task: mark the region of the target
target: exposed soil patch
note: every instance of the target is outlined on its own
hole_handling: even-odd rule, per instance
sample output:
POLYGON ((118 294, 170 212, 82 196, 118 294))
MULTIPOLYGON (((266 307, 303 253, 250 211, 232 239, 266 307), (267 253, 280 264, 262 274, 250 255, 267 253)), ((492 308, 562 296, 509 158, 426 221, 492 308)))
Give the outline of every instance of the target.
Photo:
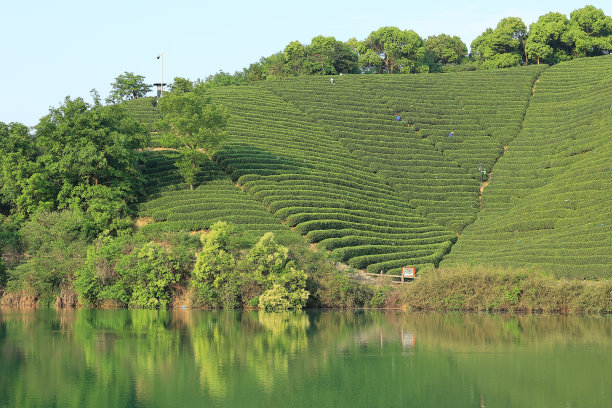
POLYGON ((21 292, 17 293, 4 293, 0 301, 0 306, 3 307, 19 309, 32 309, 37 308, 38 298, 33 295, 21 292))
POLYGON ((154 222, 154 220, 150 217, 141 217, 136 220, 136 227, 139 229, 145 226, 154 222))

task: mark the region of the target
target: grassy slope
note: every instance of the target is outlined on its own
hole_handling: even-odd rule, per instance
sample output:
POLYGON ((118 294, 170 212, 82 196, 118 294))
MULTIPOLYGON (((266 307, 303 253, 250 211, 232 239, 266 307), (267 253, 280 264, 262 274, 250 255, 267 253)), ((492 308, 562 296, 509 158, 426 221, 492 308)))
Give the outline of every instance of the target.
POLYGON ((554 271, 557 275, 582 278, 612 277, 612 127, 612 56, 577 60, 552 67, 541 75, 525 119, 523 130, 510 145, 507 153, 495 167, 490 185, 485 189, 483 196, 483 209, 474 224, 467 227, 447 258, 442 264, 446 266, 463 263, 474 263, 513 266, 536 266, 554 271))
POLYGON ((400 266, 437 264, 456 239, 455 232, 468 225, 445 264, 488 262, 506 265, 536 264, 544 267, 563 264, 576 276, 609 276, 610 220, 609 148, 603 143, 610 138, 609 75, 612 61, 609 57, 576 61, 551 68, 542 75, 527 114, 524 129, 519 133, 535 80, 545 67, 433 75, 386 76, 343 76, 332 87, 327 78, 313 77, 213 89, 213 99, 226 105, 232 114, 228 140, 215 158, 219 167, 244 188, 245 195, 222 173, 216 173, 191 193, 181 186, 171 163, 172 153, 152 153, 148 165, 154 196, 142 206, 143 213, 159 221, 146 229, 200 229, 219 219, 229 219, 254 231, 279 229, 289 231, 279 220, 331 251, 336 259, 373 271, 396 272, 400 266), (489 171, 494 167, 492 184, 485 190, 484 209, 474 225, 469 225, 479 212, 479 165, 489 171), (507 154, 495 165, 506 144, 511 143, 507 154), (545 212, 555 212, 553 230, 545 212), (394 113, 401 112, 404 122, 394 122, 394 113), (571 190, 571 196, 558 201, 558 195, 571 190), (447 138, 448 130, 455 130, 455 138, 447 138), (590 153, 581 154, 584 142, 590 153), (581 170, 594 173, 586 179, 581 170), (533 230, 532 223, 546 227, 533 230), (582 84, 576 78, 587 74, 582 84), (581 160, 590 154, 595 160, 581 160))

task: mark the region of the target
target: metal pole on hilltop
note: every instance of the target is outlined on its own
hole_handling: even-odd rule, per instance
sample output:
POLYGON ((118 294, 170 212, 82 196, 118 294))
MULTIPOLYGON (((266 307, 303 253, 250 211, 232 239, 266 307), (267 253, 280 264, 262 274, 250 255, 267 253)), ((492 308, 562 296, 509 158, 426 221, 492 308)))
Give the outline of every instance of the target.
POLYGON ((159 97, 163 96, 163 84, 164 86, 163 77, 163 53, 162 53, 157 56, 157 59, 161 59, 161 82, 158 90, 159 92, 158 98, 159 97))

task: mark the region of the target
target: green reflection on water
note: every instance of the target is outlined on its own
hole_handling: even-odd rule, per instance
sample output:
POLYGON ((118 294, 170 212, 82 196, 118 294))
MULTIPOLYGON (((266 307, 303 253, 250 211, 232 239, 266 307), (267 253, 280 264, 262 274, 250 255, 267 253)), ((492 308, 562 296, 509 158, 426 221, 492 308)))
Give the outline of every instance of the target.
POLYGON ((364 312, 323 312, 274 314, 229 312, 104 310, 4 312, 0 313, 0 407, 188 407, 193 406, 254 407, 612 407, 612 318, 608 316, 528 316, 449 314, 419 314, 364 312))

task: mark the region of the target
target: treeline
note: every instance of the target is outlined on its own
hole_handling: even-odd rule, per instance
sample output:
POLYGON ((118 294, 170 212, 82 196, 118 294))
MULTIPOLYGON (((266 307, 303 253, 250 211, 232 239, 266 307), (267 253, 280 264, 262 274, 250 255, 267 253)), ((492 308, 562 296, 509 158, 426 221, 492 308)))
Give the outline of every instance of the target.
POLYGON ((460 70, 495 69, 521 65, 546 63, 550 65, 577 58, 609 54, 612 50, 612 18, 592 5, 570 12, 570 18, 558 12, 551 12, 542 16, 528 27, 519 17, 510 17, 502 19, 495 28, 488 28, 471 43, 469 54, 466 44, 457 36, 442 34, 424 39, 412 30, 402 30, 396 27, 384 27, 374 31, 362 42, 353 37, 346 42, 338 41, 333 37, 315 36, 307 46, 296 40, 288 44, 283 51, 261 59, 240 71, 234 73, 222 72, 209 76, 205 81, 217 85, 226 85, 271 79, 308 75, 447 72, 460 70))
MULTIPOLYGON (((371 291, 337 273, 330 262, 306 250, 303 244, 289 248, 276 243, 272 233, 265 234, 256 245, 246 241, 241 230, 219 222, 201 239, 187 230, 166 232, 140 229, 136 225, 137 205, 146 195, 147 178, 143 171, 151 131, 134 119, 122 103, 103 106, 94 91, 94 104, 67 97, 61 106, 54 108, 32 128, 16 123, 0 123, 0 286, 0 306, 19 307, 73 307, 78 305, 99 307, 167 308, 173 299, 199 307, 228 309, 242 307, 270 310, 300 309, 306 306, 362 306, 371 291)), ((178 148, 175 164, 187 187, 206 177, 202 149, 210 149, 222 135, 227 115, 222 107, 211 103, 206 91, 210 86, 186 83, 163 96, 159 104, 163 117, 159 122, 159 128, 168 127, 168 138, 178 148)), ((118 100, 137 96, 130 92, 117 96, 118 100)))

